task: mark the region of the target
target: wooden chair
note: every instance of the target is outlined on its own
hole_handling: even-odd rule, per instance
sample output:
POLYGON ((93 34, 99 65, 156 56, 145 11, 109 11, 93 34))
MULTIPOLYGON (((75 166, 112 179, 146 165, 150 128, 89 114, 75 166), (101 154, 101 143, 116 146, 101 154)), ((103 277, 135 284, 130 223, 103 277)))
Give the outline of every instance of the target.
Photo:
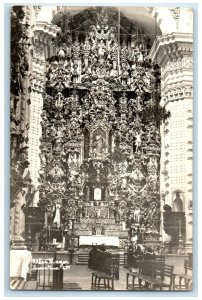
POLYGON ((185 260, 184 263, 184 272, 182 273, 174 274, 173 279, 173 290, 191 290, 192 288, 192 262, 188 260, 185 260), (177 278, 178 280, 178 285, 176 282, 177 278))

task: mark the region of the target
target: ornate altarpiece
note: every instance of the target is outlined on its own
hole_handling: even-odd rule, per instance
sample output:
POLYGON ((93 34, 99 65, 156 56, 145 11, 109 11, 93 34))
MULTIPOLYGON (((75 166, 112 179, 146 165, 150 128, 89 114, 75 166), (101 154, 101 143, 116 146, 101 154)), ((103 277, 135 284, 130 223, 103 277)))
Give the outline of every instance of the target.
POLYGON ((145 232, 147 236, 158 236, 160 228, 159 162, 160 156, 160 123, 166 116, 166 112, 160 106, 160 76, 159 67, 150 60, 148 56, 150 45, 149 38, 140 27, 130 22, 117 11, 100 8, 88 9, 72 17, 66 12, 62 14, 58 24, 61 28, 61 32, 52 43, 49 54, 46 86, 42 116, 42 122, 40 186, 40 200, 38 205, 46 212, 46 225, 53 225, 56 203, 60 208, 60 221, 62 226, 71 226, 71 220, 75 220, 76 235, 92 235, 91 223, 97 219, 105 235, 117 235, 123 238, 128 236, 128 230, 132 226, 134 231, 145 232), (125 221, 126 227, 120 226, 125 221))

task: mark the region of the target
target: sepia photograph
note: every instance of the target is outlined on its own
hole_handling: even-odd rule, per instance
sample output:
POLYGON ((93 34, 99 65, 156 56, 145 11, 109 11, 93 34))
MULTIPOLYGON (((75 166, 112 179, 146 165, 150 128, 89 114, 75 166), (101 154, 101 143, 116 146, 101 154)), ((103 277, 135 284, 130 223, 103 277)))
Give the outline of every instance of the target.
POLYGON ((14 5, 10 7, 10 250, 10 290, 27 291, 94 291, 124 291, 159 291, 192 291, 194 284, 192 275, 193 269, 193 192, 192 188, 193 168, 193 7, 173 5, 166 6, 54 6, 14 5))

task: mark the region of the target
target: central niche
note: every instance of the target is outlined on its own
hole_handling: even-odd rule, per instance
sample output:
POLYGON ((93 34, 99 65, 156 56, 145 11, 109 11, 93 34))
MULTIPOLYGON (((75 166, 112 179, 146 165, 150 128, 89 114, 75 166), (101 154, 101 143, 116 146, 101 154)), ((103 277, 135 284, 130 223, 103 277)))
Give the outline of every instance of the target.
POLYGON ((94 200, 96 201, 100 201, 102 198, 102 192, 101 188, 94 188, 94 200))
POLYGON ((110 137, 109 139, 110 131, 105 125, 104 129, 96 123, 100 123, 97 119, 94 125, 93 123, 89 129, 85 131, 84 140, 84 153, 85 153, 84 157, 86 162, 88 181, 87 185, 89 189, 89 198, 88 200, 92 201, 96 205, 100 205, 99 202, 106 201, 106 190, 108 186, 108 177, 110 161, 109 159, 110 145, 110 137))
POLYGON ((97 129, 93 129, 91 128, 90 130, 86 129, 84 133, 84 159, 90 158, 92 159, 99 160, 106 159, 110 151, 111 146, 110 143, 111 138, 109 132, 100 127, 95 128, 97 129))
POLYGON ((92 142, 92 150, 93 158, 99 159, 104 158, 105 158, 108 152, 108 149, 107 134, 102 128, 98 128, 92 132, 92 138, 91 136, 92 142))

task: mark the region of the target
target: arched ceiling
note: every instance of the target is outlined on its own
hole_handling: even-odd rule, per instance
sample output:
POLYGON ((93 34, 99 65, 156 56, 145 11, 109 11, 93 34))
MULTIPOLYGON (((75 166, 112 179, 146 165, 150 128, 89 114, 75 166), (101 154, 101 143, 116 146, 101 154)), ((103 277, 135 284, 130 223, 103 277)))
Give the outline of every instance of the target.
MULTIPOLYGON (((151 11, 152 8, 146 7, 137 7, 124 6, 120 7, 106 7, 110 9, 119 10, 120 8, 120 11, 130 22, 138 25, 144 30, 149 37, 151 41, 152 44, 155 39, 155 37, 161 34, 161 30, 154 17, 152 16, 151 11)), ((78 6, 68 6, 64 7, 60 6, 62 7, 57 7, 57 12, 53 18, 51 23, 58 25, 60 21, 60 16, 61 12, 64 13, 68 13, 73 16, 83 11, 84 10, 91 8, 92 10, 96 7, 78 6)))

